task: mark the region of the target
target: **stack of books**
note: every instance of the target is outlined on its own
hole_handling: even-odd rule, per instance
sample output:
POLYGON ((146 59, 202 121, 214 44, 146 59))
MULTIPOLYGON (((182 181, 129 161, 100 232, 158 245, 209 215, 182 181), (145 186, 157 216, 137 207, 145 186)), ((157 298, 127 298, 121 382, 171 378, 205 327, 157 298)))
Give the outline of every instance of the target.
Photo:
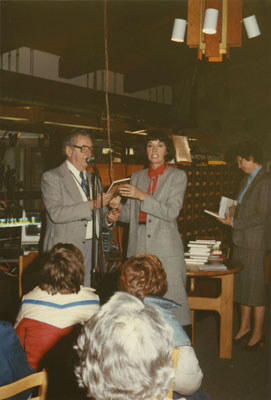
POLYGON ((208 263, 214 252, 215 251, 218 256, 218 252, 222 253, 218 250, 220 246, 221 242, 220 241, 212 240, 197 240, 195 241, 190 241, 188 244, 188 250, 185 254, 185 261, 187 265, 202 265, 208 263))
POLYGON ((219 249, 214 248, 211 253, 209 257, 209 262, 218 263, 216 262, 221 262, 225 261, 225 257, 223 257, 222 253, 223 252, 219 249))

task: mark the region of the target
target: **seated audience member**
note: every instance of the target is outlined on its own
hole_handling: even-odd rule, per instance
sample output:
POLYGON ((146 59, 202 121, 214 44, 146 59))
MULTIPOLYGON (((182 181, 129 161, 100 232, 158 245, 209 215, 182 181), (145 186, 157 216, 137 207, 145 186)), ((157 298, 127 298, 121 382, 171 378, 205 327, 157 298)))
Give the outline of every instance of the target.
POLYGON ((48 254, 44 264, 41 269, 41 278, 40 285, 36 287, 23 297, 21 307, 15 323, 16 332, 26 353, 29 364, 33 367, 38 370, 42 359, 46 354, 60 339, 69 334, 80 323, 89 319, 99 308, 99 297, 95 294, 94 289, 82 286, 84 279, 84 265, 82 252, 72 244, 65 244, 59 243, 53 247, 48 254))
POLYGON ((138 299, 126 293, 118 292, 86 323, 82 329, 77 341, 78 365, 75 370, 79 385, 87 388, 88 395, 98 400, 161 400, 165 398, 170 389, 174 376, 174 370, 171 358, 172 348, 172 329, 165 322, 161 314, 155 307, 143 303, 138 299))
MULTIPOLYGON (((27 361, 26 356, 23 350, 18 337, 15 331, 10 322, 4 321, 0 321, 0 386, 7 385, 34 373, 36 371, 31 367, 30 367, 27 361)), ((24 400, 28 399, 30 395, 32 390, 31 389, 12 397, 12 400, 24 400)))
POLYGON ((136 297, 144 302, 144 304, 150 304, 158 308, 161 312, 165 320, 173 329, 174 335, 173 346, 180 349, 177 368, 175 373, 174 390, 183 395, 191 395, 199 389, 202 381, 203 375, 193 348, 189 338, 171 310, 172 308, 180 306, 172 301, 161 297, 167 292, 167 280, 166 273, 159 259, 153 255, 137 255, 127 260, 120 268, 120 272, 118 284, 119 289, 128 293, 136 297))

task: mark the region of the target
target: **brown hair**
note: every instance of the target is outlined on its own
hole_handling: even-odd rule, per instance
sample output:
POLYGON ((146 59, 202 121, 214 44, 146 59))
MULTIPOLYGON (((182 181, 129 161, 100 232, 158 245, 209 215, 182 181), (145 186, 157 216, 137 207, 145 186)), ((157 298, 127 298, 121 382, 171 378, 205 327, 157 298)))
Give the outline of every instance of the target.
POLYGON ((48 254, 44 264, 41 270, 41 282, 39 286, 42 290, 46 290, 50 294, 54 294, 58 293, 65 294, 78 293, 83 282, 84 278, 84 265, 82 252, 72 244, 57 243, 48 254))
POLYGON ((148 132, 147 136, 145 136, 145 144, 147 147, 148 142, 153 141, 159 140, 159 141, 164 143, 166 147, 166 151, 165 160, 166 162, 170 161, 175 158, 175 149, 173 141, 171 137, 165 132, 161 130, 154 130, 148 132))
POLYGON ((142 300, 147 296, 150 295, 162 297, 167 291, 167 280, 166 273, 160 260, 155 255, 138 255, 132 257, 125 262, 123 264, 120 268, 120 274, 118 282, 118 288, 142 300))
POLYGON ((263 162, 263 153, 261 148, 256 142, 250 141, 245 141, 238 144, 236 150, 236 156, 239 156, 246 159, 248 161, 249 161, 251 157, 255 163, 262 164, 263 162))

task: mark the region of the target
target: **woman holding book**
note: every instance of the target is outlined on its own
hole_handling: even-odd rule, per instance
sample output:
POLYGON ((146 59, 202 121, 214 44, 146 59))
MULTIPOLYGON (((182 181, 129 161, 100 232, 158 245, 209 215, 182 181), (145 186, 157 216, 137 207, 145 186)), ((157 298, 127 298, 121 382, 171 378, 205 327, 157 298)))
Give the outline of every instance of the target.
POLYGON ((268 237, 268 217, 271 211, 270 207, 271 201, 271 180, 270 176, 264 169, 262 165, 263 155, 261 150, 256 143, 247 141, 239 144, 237 148, 237 162, 238 166, 247 176, 243 178, 239 190, 238 197, 238 201, 233 218, 227 213, 225 219, 219 219, 223 223, 233 227, 233 259, 243 265, 243 270, 235 276, 234 294, 236 302, 240 304, 241 310, 241 322, 240 327, 234 338, 234 343, 244 343, 244 339, 249 339, 243 351, 253 351, 263 346, 264 342, 263 325, 264 321, 266 298, 265 273, 265 259, 268 247, 271 245, 267 243, 268 237), (253 310, 254 321, 253 330, 251 328, 251 316, 253 310))
POLYGON ((168 279, 168 290, 166 297, 181 305, 180 309, 175 312, 177 318, 182 325, 191 325, 190 311, 185 288, 186 282, 186 269, 183 246, 177 224, 177 218, 183 205, 183 200, 187 182, 187 177, 184 171, 168 166, 166 162, 174 158, 175 152, 172 140, 163 131, 153 131, 148 134, 146 142, 146 150, 149 163, 149 168, 134 173, 131 178, 131 184, 125 184, 121 186, 119 191, 121 195, 128 198, 126 204, 122 205, 120 221, 130 223, 127 258, 138 254, 152 254, 157 256, 161 261, 166 271, 168 279))

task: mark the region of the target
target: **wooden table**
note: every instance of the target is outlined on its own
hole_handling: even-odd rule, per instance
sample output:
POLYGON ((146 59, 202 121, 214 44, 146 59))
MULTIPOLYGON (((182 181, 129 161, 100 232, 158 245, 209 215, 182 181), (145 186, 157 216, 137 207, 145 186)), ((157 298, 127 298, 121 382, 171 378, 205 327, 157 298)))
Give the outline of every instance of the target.
POLYGON ((231 263, 225 263, 227 270, 213 271, 205 271, 199 270, 197 267, 187 266, 187 276, 190 277, 190 288, 188 296, 191 311, 192 323, 192 342, 194 345, 195 337, 195 310, 212 310, 217 311, 220 315, 220 328, 219 351, 219 358, 232 358, 232 341, 233 319, 233 301, 234 279, 234 274, 239 272, 242 268, 242 266, 231 263), (195 279, 202 277, 213 279, 213 278, 221 280, 221 294, 217 297, 199 297, 194 294, 194 289, 195 279))

